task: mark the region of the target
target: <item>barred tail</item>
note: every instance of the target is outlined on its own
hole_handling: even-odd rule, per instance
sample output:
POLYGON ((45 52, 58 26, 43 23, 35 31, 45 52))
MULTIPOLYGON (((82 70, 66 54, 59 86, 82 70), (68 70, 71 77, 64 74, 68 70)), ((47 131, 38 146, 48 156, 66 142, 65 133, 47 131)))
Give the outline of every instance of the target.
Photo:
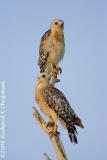
POLYGON ((78 134, 75 126, 67 126, 68 134, 71 141, 73 143, 77 144, 78 142, 76 134, 78 134))

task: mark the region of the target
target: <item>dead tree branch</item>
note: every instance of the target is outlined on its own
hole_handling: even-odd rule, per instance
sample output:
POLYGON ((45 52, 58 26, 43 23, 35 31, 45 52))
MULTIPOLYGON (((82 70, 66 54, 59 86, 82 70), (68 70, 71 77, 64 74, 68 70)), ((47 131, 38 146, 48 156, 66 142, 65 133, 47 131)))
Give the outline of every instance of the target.
MULTIPOLYGON (((33 116, 38 123, 40 127, 44 130, 45 133, 47 133, 50 139, 56 153, 57 160, 67 160, 67 158, 64 147, 60 138, 59 132, 57 131, 56 130, 56 134, 51 137, 50 138, 50 133, 52 130, 52 129, 49 125, 47 128, 47 124, 46 121, 42 118, 40 114, 34 106, 33 105, 32 112, 33 116)), ((51 160, 47 154, 45 152, 45 157, 47 160, 51 160)))

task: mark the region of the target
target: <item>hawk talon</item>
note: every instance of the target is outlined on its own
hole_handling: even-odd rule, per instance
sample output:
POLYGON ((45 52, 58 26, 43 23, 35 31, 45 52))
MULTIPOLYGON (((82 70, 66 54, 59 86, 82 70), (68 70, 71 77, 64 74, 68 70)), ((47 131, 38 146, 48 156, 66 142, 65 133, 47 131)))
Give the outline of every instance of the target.
POLYGON ((62 73, 62 69, 60 67, 59 69, 60 75, 62 73))
POLYGON ((61 80, 57 79, 57 75, 61 74, 62 73, 62 69, 58 66, 54 65, 53 67, 52 74, 52 79, 51 83, 54 84, 58 82, 61 82, 59 81, 61 80))
POLYGON ((56 65, 54 65, 53 67, 55 70, 56 66, 56 65))
POLYGON ((53 71, 52 71, 55 75, 60 74, 62 73, 62 69, 60 67, 56 65, 53 66, 53 71))

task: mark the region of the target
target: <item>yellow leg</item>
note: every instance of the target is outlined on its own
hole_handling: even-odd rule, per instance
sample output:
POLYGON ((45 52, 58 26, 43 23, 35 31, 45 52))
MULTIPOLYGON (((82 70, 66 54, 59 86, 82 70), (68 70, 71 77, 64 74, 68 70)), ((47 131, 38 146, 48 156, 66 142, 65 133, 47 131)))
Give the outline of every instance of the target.
POLYGON ((56 73, 56 75, 60 73, 61 74, 62 73, 62 69, 57 65, 54 65, 54 70, 53 68, 55 75, 56 73))
POLYGON ((62 73, 62 69, 57 65, 54 65, 54 66, 51 64, 52 78, 52 82, 50 83, 55 84, 56 82, 60 82, 59 78, 58 80, 57 77, 57 76, 59 73, 60 71, 60 75, 62 73))

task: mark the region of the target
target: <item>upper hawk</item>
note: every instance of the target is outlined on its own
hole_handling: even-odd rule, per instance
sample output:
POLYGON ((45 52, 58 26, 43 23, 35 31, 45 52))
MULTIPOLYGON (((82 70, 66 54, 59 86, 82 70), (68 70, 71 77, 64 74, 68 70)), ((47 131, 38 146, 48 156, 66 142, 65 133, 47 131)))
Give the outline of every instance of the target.
POLYGON ((63 59, 65 48, 64 35, 63 31, 64 27, 64 22, 62 20, 58 19, 55 20, 53 20, 51 24, 50 29, 46 32, 45 33, 42 37, 41 39, 39 51, 39 57, 38 64, 40 68, 40 72, 43 72, 52 73, 53 70, 53 76, 58 73, 55 73, 62 69, 59 67, 58 66, 59 61, 63 59), (56 71, 55 69, 56 67, 56 71))

